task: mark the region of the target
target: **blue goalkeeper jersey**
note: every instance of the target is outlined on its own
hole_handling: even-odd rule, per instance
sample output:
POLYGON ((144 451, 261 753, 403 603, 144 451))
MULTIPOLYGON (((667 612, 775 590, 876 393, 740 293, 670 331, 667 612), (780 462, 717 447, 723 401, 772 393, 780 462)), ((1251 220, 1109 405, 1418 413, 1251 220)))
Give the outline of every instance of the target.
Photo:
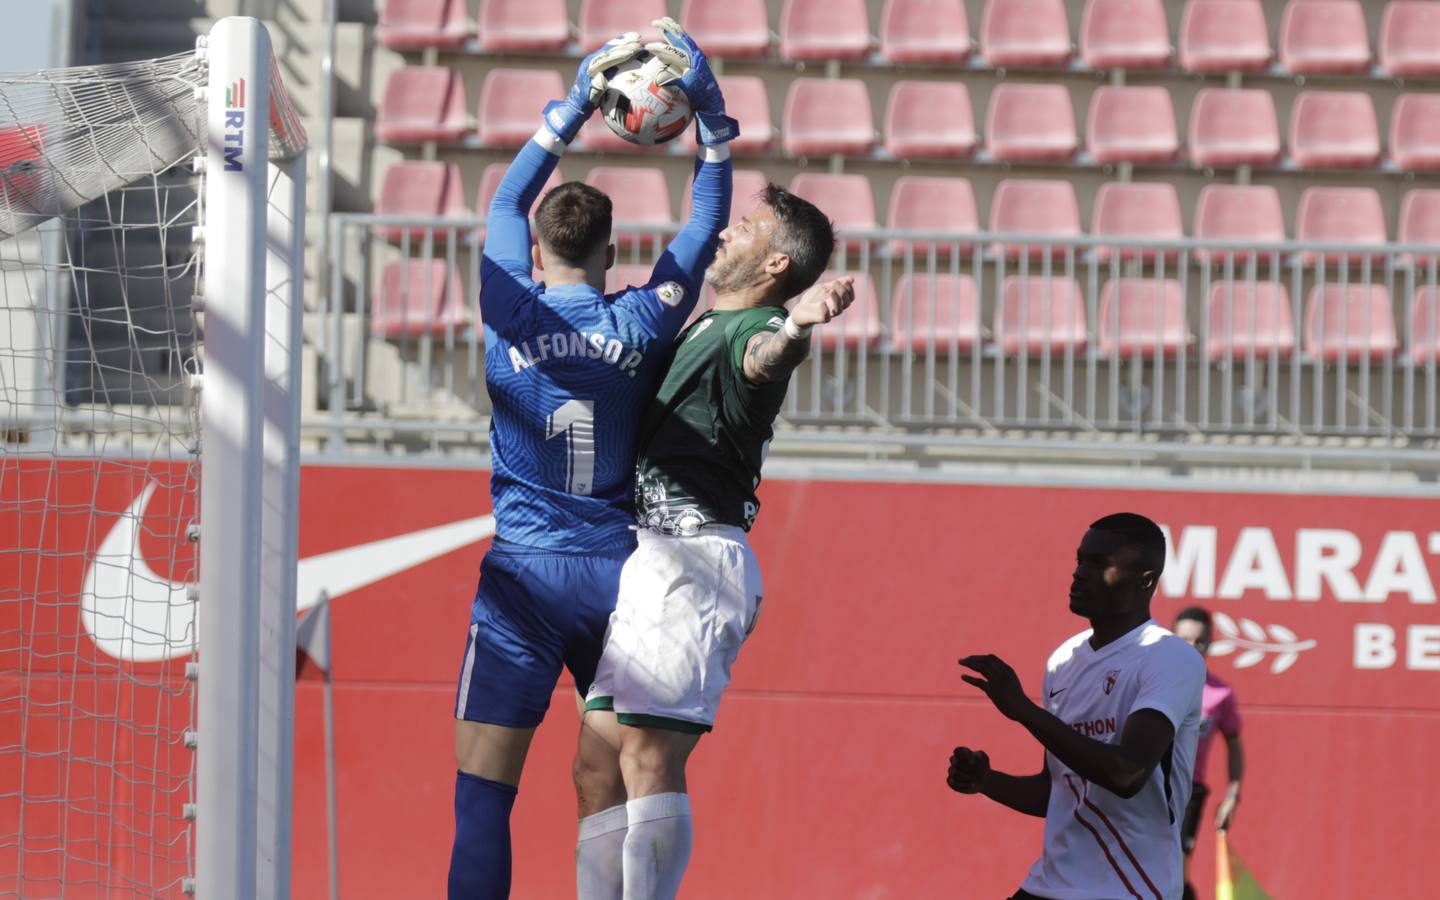
POLYGON ((714 257, 720 231, 728 220, 731 188, 731 162, 696 162, 691 219, 664 251, 646 284, 606 295, 585 284, 548 287, 531 279, 531 241, 527 213, 559 158, 533 139, 517 155, 490 205, 481 273, 480 303, 486 349, 486 381, 491 403, 492 495, 497 537, 514 543, 575 553, 609 550, 632 542, 633 489, 638 421, 655 391, 672 343, 698 300, 704 271, 714 257))

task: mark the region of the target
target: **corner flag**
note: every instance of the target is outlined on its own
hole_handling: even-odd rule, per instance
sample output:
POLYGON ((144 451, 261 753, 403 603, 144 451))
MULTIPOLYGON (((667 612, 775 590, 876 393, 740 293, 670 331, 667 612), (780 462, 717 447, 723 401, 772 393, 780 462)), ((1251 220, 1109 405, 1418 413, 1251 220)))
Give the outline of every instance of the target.
POLYGON ((1216 900, 1271 900, 1270 895, 1261 888, 1228 844, 1226 832, 1217 832, 1216 864, 1216 900))

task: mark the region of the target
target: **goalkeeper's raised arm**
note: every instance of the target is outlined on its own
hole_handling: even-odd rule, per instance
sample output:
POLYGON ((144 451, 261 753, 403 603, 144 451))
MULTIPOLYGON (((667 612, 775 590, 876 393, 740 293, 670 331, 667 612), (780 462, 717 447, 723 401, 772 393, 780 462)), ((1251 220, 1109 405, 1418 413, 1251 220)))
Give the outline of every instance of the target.
POLYGON ((667 41, 647 45, 646 49, 667 63, 670 71, 661 83, 676 83, 689 100, 696 119, 699 147, 694 171, 691 212, 687 222, 657 263, 651 282, 677 281, 697 296, 706 270, 712 261, 718 244, 718 234, 728 225, 732 190, 732 167, 728 142, 739 136, 738 123, 726 115, 724 97, 702 50, 675 20, 667 17, 653 22, 667 41))
POLYGON ((529 295, 533 262, 528 214, 562 154, 596 108, 616 67, 630 59, 642 49, 637 33, 631 32, 616 37, 580 61, 575 82, 565 98, 550 102, 544 110, 542 126, 515 156, 489 206, 481 270, 483 289, 480 298, 482 320, 499 328, 512 316, 517 300, 529 295))

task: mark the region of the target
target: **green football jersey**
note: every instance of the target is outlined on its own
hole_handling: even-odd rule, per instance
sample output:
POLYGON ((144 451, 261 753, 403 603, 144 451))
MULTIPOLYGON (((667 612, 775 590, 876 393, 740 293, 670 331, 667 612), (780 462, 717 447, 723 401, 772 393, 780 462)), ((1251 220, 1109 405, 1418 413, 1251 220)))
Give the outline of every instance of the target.
POLYGON ((779 331, 786 317, 784 308, 767 307, 709 312, 698 319, 677 339, 669 366, 657 394, 641 420, 636 485, 637 516, 641 525, 669 533, 690 534, 706 524, 734 525, 749 530, 760 507, 755 492, 761 480, 761 468, 773 431, 772 425, 786 394, 788 380, 759 384, 744 376, 743 359, 747 342, 758 333, 779 331))

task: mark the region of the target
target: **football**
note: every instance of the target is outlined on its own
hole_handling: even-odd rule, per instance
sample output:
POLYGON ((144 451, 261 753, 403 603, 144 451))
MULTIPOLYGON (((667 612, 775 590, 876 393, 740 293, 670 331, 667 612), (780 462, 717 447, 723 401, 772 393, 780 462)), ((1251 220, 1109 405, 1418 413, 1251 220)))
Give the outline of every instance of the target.
POLYGON ((648 52, 643 51, 619 67, 619 72, 609 80, 609 85, 600 102, 600 112, 605 122, 614 133, 630 143, 647 146, 665 143, 682 134, 693 118, 688 99, 676 84, 661 86, 655 82, 667 68, 664 62, 648 52))

